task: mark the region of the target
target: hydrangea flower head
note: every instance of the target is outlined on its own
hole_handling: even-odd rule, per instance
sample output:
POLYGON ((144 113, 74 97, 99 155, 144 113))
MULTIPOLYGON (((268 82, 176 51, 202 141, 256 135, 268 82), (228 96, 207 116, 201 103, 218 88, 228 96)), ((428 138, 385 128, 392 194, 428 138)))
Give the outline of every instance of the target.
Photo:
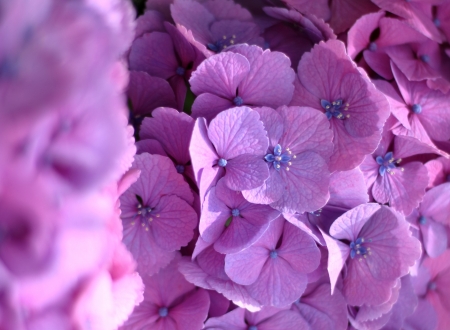
POLYGON ((270 144, 264 157, 269 168, 270 176, 263 185, 255 189, 243 192, 245 198, 255 203, 269 204, 280 211, 291 213, 309 211, 314 211, 325 205, 329 197, 328 187, 329 181, 328 161, 333 147, 331 141, 332 136, 327 119, 324 115, 308 107, 290 107, 284 106, 276 110, 266 107, 254 109, 260 113, 269 136, 270 144))
POLYGON ((259 46, 239 45, 229 49, 229 51, 213 56, 204 61, 192 75, 190 82, 193 93, 197 95, 192 108, 193 117, 205 117, 208 121, 215 117, 220 111, 236 106, 269 106, 275 108, 279 106, 288 104, 292 98, 294 88, 293 83, 295 74, 290 65, 290 60, 285 54, 268 50, 263 51, 259 46))
POLYGON ((144 154, 135 156, 133 167, 141 170, 141 175, 120 198, 122 212, 121 217, 123 225, 123 241, 138 263, 138 271, 142 274, 154 274, 162 267, 168 264, 175 255, 174 251, 187 244, 193 238, 193 230, 197 223, 197 215, 190 204, 193 204, 193 196, 188 185, 177 172, 169 158, 157 155, 144 154))
POLYGON ((408 224, 402 216, 394 212, 388 207, 375 204, 363 204, 347 212, 335 221, 330 228, 330 235, 334 238, 324 235, 329 252, 328 268, 332 285, 335 283, 338 274, 346 262, 346 269, 343 276, 343 293, 349 305, 355 306, 370 305, 375 306, 386 302, 391 297, 391 293, 399 278, 407 274, 409 269, 420 256, 421 250, 419 241, 410 234, 408 224), (347 241, 347 245, 340 241, 336 241, 332 238, 347 241))
POLYGON ((359 70, 346 53, 344 44, 336 40, 330 40, 326 42, 321 42, 313 48, 311 52, 304 55, 299 63, 295 92, 291 105, 308 106, 325 113, 330 122, 333 138, 334 149, 330 161, 330 170, 349 170, 360 164, 366 155, 372 153, 376 148, 381 138, 381 133, 384 123, 389 115, 389 105, 384 95, 378 91, 365 74, 359 70))

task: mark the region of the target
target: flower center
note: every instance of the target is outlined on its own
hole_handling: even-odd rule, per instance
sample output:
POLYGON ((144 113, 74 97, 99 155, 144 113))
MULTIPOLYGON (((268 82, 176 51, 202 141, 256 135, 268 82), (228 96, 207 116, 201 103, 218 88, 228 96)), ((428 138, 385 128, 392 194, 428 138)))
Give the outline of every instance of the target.
POLYGON ((419 223, 423 225, 425 225, 427 221, 425 217, 423 216, 422 215, 419 219, 419 223))
MULTIPOLYGON (((393 154, 392 152, 388 152, 384 157, 378 156, 376 158, 376 162, 380 165, 379 170, 379 175, 384 176, 386 172, 391 173, 389 174, 394 174, 394 169, 395 169, 397 164, 398 164, 403 160, 401 159, 394 159, 393 154)), ((402 172, 405 169, 401 168, 400 168, 402 172)))
POLYGON ((158 312, 160 317, 166 317, 168 314, 168 308, 166 307, 161 307, 158 312))
POLYGON ((428 285, 428 289, 432 291, 436 290, 437 286, 435 282, 429 282, 428 285))
POLYGON ((185 169, 186 168, 182 165, 176 165, 176 168, 177 172, 181 174, 184 173, 185 169))
POLYGON ((377 44, 375 42, 371 42, 369 45, 369 50, 372 51, 376 51, 377 49, 377 44))
POLYGON ((430 61, 430 57, 427 55, 421 55, 420 58, 422 62, 427 63, 430 61))
POLYGON ((176 74, 182 76, 185 74, 185 70, 184 68, 180 66, 180 68, 179 66, 176 70, 176 74))
POLYGON ((288 166, 292 165, 291 160, 293 157, 295 160, 296 156, 295 155, 291 156, 292 152, 287 147, 284 153, 280 144, 277 144, 274 149, 273 154, 266 154, 264 158, 267 162, 272 163, 273 163, 274 168, 278 171, 283 167, 281 166, 285 166, 287 171, 290 170, 288 166))
POLYGON ((218 53, 226 48, 235 44, 236 35, 229 36, 225 35, 223 35, 221 39, 218 40, 214 43, 208 43, 207 46, 208 49, 216 53, 218 53))
POLYGON ((349 114, 345 115, 341 112, 343 111, 347 111, 349 106, 349 104, 348 103, 344 104, 343 100, 339 99, 330 103, 329 101, 321 99, 323 100, 320 101, 322 107, 325 111, 326 116, 329 120, 334 117, 334 118, 341 119, 349 118, 350 116, 349 114))
POLYGON ((421 105, 417 104, 413 104, 412 106, 412 110, 415 114, 419 114, 422 112, 422 108, 421 105))
POLYGON ((367 255, 371 255, 370 247, 367 247, 363 246, 365 242, 364 238, 359 238, 355 241, 350 243, 350 249, 351 247, 350 255, 351 259, 354 259, 356 255, 362 256, 367 259, 367 255))
POLYGON ((441 25, 441 23, 439 19, 437 18, 436 17, 433 21, 433 22, 436 27, 440 27, 441 25))
POLYGON ((240 106, 244 104, 244 103, 243 99, 239 96, 236 96, 233 101, 233 102, 236 106, 240 106))
POLYGON ((144 217, 152 211, 152 208, 147 206, 143 206, 142 204, 138 204, 137 208, 138 208, 137 214, 142 216, 144 217))
POLYGON ((225 167, 227 164, 227 160, 223 159, 224 158, 220 158, 218 162, 218 165, 222 167, 225 167))
POLYGON ((238 217, 240 215, 240 211, 237 209, 233 209, 232 212, 231 212, 234 217, 238 217))
POLYGON ((248 327, 248 330, 258 330, 257 326, 253 325, 252 325, 248 327))
POLYGON ((271 252, 270 250, 270 258, 274 259, 277 258, 278 254, 276 250, 272 250, 271 252))

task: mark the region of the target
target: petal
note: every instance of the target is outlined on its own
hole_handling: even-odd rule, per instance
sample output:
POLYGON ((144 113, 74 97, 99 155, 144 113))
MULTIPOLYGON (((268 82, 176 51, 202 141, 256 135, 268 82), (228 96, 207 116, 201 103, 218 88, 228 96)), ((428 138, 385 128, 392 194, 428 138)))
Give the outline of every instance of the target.
POLYGON ((194 291, 183 298, 182 302, 173 307, 169 311, 169 316, 174 319, 177 324, 176 329, 181 330, 191 330, 200 329, 207 317, 210 304, 209 296, 206 290, 198 289, 200 290, 194 291))
POLYGON ((446 230, 445 226, 432 220, 428 220, 425 225, 420 225, 420 228, 423 240, 423 245, 425 250, 430 257, 435 258, 442 254, 447 248, 448 239, 446 230))
POLYGON ((243 190, 242 192, 244 197, 250 202, 258 204, 270 204, 279 200, 283 194, 285 189, 285 185, 280 175, 280 172, 275 170, 272 166, 269 170, 269 176, 267 180, 260 186, 251 190, 243 190))
POLYGON ((184 165, 190 160, 189 151, 189 145, 194 125, 194 120, 189 116, 174 109, 168 108, 158 108, 153 111, 152 118, 145 118, 141 126, 140 133, 141 139, 154 139, 159 141, 162 145, 165 151, 179 164, 184 165))
POLYGON ((186 246, 193 237, 194 233, 193 231, 197 224, 197 215, 193 208, 183 200, 176 196, 172 195, 173 196, 163 196, 158 204, 152 213, 156 213, 151 224, 149 225, 150 229, 154 236, 155 242, 162 248, 168 250, 177 250, 182 246, 186 246))
POLYGON ((209 93, 203 93, 196 97, 192 106, 192 118, 204 117, 209 122, 214 118, 221 112, 234 106, 234 104, 228 99, 223 98, 209 93))
POLYGON ((237 191, 247 190, 259 187, 266 181, 269 176, 269 170, 265 161, 259 156, 255 156, 247 154, 244 154, 228 161, 226 168, 226 173, 224 179, 227 186, 231 189, 237 191))
POLYGON ((194 94, 199 95, 203 93, 208 93, 216 95, 223 98, 231 100, 235 97, 238 86, 245 77, 247 76, 250 69, 250 65, 247 59, 242 55, 229 52, 226 52, 212 56, 203 62, 193 73, 189 81, 191 85, 191 89, 194 94))
POLYGON ((302 318, 302 317, 293 311, 288 310, 281 311, 259 323, 258 322, 257 328, 261 330, 284 329, 306 329, 310 326, 302 318))
POLYGON ((249 285, 255 282, 260 275, 261 270, 269 257, 269 252, 266 248, 258 246, 252 246, 240 252, 232 254, 227 254, 225 257, 225 271, 230 278, 230 279, 239 284, 244 285, 249 285))
POLYGON ((174 75, 178 66, 178 62, 175 55, 171 37, 167 33, 157 32, 151 32, 144 35, 133 42, 129 56, 130 69, 138 71, 146 71, 149 75, 167 79, 174 75))
POLYGON ((260 114, 260 118, 263 123, 268 135, 269 139, 269 147, 275 147, 278 143, 283 133, 283 119, 279 113, 273 109, 268 107, 261 107, 259 108, 252 108, 260 114))
POLYGON ((308 211, 311 212, 316 210, 325 205, 329 198, 329 194, 328 190, 329 184, 329 174, 327 164, 322 157, 314 152, 307 151, 297 155, 296 159, 292 159, 292 165, 289 165, 289 171, 281 169, 281 176, 287 188, 281 198, 277 201, 271 204, 271 206, 283 212, 291 213, 308 211))
POLYGON ((171 107, 175 107, 177 106, 174 93, 168 82, 161 78, 157 77, 151 77, 148 73, 140 71, 130 71, 130 78, 127 95, 130 98, 133 109, 133 113, 136 115, 149 115, 155 108, 163 106, 171 107), (152 90, 152 93, 148 93, 148 90, 152 90))
POLYGON ((278 52, 272 52, 265 50, 262 55, 252 62, 250 70, 239 86, 239 94, 246 104, 265 106, 275 108, 282 105, 287 104, 291 101, 294 90, 293 82, 295 77, 295 73, 291 67, 290 59, 285 54, 278 52))

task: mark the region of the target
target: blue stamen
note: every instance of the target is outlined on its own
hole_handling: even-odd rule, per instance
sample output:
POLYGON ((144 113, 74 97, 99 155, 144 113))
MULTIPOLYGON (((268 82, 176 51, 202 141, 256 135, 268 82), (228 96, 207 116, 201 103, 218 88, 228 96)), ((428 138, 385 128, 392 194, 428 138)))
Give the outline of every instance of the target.
POLYGON ((233 102, 236 106, 240 106, 244 104, 244 103, 243 99, 239 96, 236 96, 233 101, 233 102))
POLYGON ((392 152, 388 152, 384 157, 378 156, 376 157, 376 161, 378 165, 380 165, 379 169, 379 173, 382 177, 383 176, 387 173, 385 172, 390 172, 394 169, 395 169, 397 164, 401 162, 401 159, 394 159, 393 153, 392 152))
POLYGON ((229 46, 235 45, 236 39, 236 35, 232 35, 231 37, 226 35, 225 34, 222 38, 213 43, 209 43, 207 44, 207 48, 212 51, 218 53, 225 49, 229 46))
POLYGON ((435 282, 431 282, 429 283, 428 284, 428 289, 432 291, 436 290, 437 286, 435 282))
POLYGON ((140 204, 139 204, 137 208, 138 208, 137 214, 143 216, 144 218, 147 214, 151 213, 152 209, 153 208, 146 206, 148 207, 145 207, 140 204))
POLYGON ((280 144, 277 144, 274 148, 273 154, 266 154, 264 158, 268 163, 272 163, 275 169, 278 171, 281 169, 282 165, 286 165, 286 170, 289 170, 290 163, 291 159, 297 157, 295 156, 291 156, 291 152, 288 147, 284 153, 280 144))
POLYGON ((430 61, 430 57, 427 55, 424 55, 420 56, 420 58, 424 63, 428 63, 430 61))
POLYGON ((339 99, 330 103, 329 101, 323 99, 320 101, 323 109, 325 110, 325 114, 330 121, 334 116, 334 118, 341 119, 349 118, 349 115, 345 116, 343 115, 342 110, 347 111, 348 109, 349 104, 348 103, 344 105, 343 100, 339 99))
POLYGON ((178 67, 176 70, 176 74, 182 76, 185 74, 185 69, 182 67, 178 67))
POLYGON ((271 252, 270 250, 270 258, 274 259, 277 258, 278 254, 276 250, 272 250, 271 252))
POLYGON ((184 173, 185 169, 186 168, 182 165, 177 165, 175 166, 177 171, 177 172, 181 174, 184 173))
POLYGON ((371 42, 369 45, 369 50, 372 51, 376 51, 377 49, 377 44, 375 42, 371 42))
POLYGON ((168 308, 166 307, 161 307, 158 312, 160 317, 166 317, 168 314, 168 308))
POLYGON ((419 219, 419 222, 421 225, 425 225, 427 221, 425 217, 423 216, 422 215, 419 219))
POLYGON ((421 105, 417 104, 413 104, 412 109, 412 111, 416 114, 420 114, 422 112, 422 108, 421 105))
POLYGON ((248 330, 258 330, 257 326, 253 325, 252 325, 248 327, 248 330))
POLYGON ((362 245, 366 242, 365 241, 364 238, 359 238, 355 241, 350 243, 350 250, 351 248, 350 255, 351 259, 354 259, 356 255, 364 256, 365 259, 366 257, 366 255, 370 255, 371 254, 370 249, 370 247, 366 247, 362 245))
POLYGON ((232 212, 231 212, 234 217, 238 217, 240 215, 240 211, 237 209, 233 209, 232 212))
POLYGON ((225 167, 227 164, 227 160, 223 159, 224 158, 220 158, 218 162, 218 165, 222 167, 225 167))
POLYGON ((441 23, 439 19, 437 18, 436 17, 433 21, 433 22, 436 27, 440 27, 441 25, 441 23))

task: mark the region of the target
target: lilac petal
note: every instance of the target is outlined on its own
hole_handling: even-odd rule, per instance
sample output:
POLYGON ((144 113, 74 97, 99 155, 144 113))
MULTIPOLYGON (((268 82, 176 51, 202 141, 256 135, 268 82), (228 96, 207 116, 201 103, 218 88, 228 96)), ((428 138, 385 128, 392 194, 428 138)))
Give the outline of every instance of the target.
POLYGON ((239 86, 239 94, 246 104, 264 105, 274 108, 287 104, 291 101, 294 90, 293 82, 295 77, 295 73, 290 66, 290 61, 288 57, 282 53, 266 51, 251 64, 250 70, 239 86))
POLYGON ((153 234, 156 243, 162 248, 168 250, 177 250, 182 246, 186 246, 193 237, 193 231, 197 224, 197 215, 190 205, 176 196, 163 196, 154 210, 156 214, 150 225, 150 230, 153 234))
POLYGON ((176 24, 184 26, 187 30, 191 30, 196 40, 197 40, 204 44, 212 41, 209 31, 209 25, 214 21, 214 17, 202 4, 192 0, 175 0, 173 4, 170 7, 172 17, 176 24))
POLYGON ((287 221, 281 216, 271 222, 269 227, 261 237, 253 246, 260 246, 264 247, 268 250, 272 250, 275 249, 278 242, 283 232, 284 228, 284 223, 287 221))
POLYGON ((198 50, 194 48, 175 26, 165 21, 164 26, 168 33, 171 37, 173 41, 176 52, 180 60, 181 67, 185 68, 191 63, 198 60, 196 59, 199 57, 205 58, 199 54, 198 50))
POLYGON ((383 78, 389 80, 393 79, 392 72, 390 66, 390 58, 386 53, 382 52, 375 52, 368 50, 363 52, 364 59, 371 69, 375 71, 379 75, 383 78))
POLYGON ((136 147, 137 149, 136 154, 140 154, 144 153, 155 154, 168 157, 167 153, 166 153, 161 145, 158 141, 150 139, 146 139, 148 140, 141 140, 136 142, 136 147))
POLYGON ((427 218, 432 218, 433 220, 445 225, 450 223, 450 203, 448 203, 448 198, 450 195, 450 183, 444 183, 428 191, 425 195, 421 204, 419 208, 420 213, 427 218))
MULTIPOLYGON (((229 41, 231 37, 234 44, 256 44, 263 47, 264 42, 260 36, 260 30, 259 26, 254 23, 250 21, 246 22, 241 22, 233 19, 231 20, 225 20, 217 21, 212 24, 210 30, 214 41, 221 40, 225 36, 229 41)), ((224 44, 223 49, 218 50, 225 50, 228 46, 224 44)))
POLYGON ((204 198, 209 188, 215 179, 218 169, 213 167, 218 158, 214 148, 208 137, 206 121, 202 118, 198 118, 195 123, 189 148, 190 156, 195 177, 200 191, 199 195, 200 203, 203 203, 204 198))
POLYGON ((133 113, 137 115, 148 115, 156 108, 161 106, 176 107, 175 96, 172 89, 168 83, 168 82, 161 78, 157 77, 151 77, 148 73, 139 71, 130 71, 130 80, 127 93, 131 101, 133 109, 133 113), (149 89, 153 91, 152 93, 148 93, 149 89))
POLYGON ((163 24, 164 20, 162 16, 159 12, 151 10, 147 10, 143 15, 139 16, 136 20, 135 39, 142 36, 146 33, 155 31, 164 32, 164 26, 163 24))
POLYGON ((362 204, 369 202, 369 197, 367 193, 367 187, 365 183, 363 174, 359 168, 357 168, 352 170, 343 172, 335 172, 330 177, 330 200, 328 201, 328 205, 333 205, 343 207, 350 209, 362 204))
POLYGON ((278 112, 271 108, 267 107, 261 107, 259 108, 252 108, 260 114, 260 118, 264 125, 264 127, 267 132, 269 139, 269 147, 275 147, 278 143, 283 133, 283 120, 282 116, 278 112))
POLYGON ((227 51, 230 52, 240 54, 246 57, 249 62, 251 67, 255 61, 256 61, 261 57, 263 53, 263 49, 262 48, 255 45, 251 45, 241 44, 229 48, 227 51))
MULTIPOLYGON (((362 19, 370 15, 363 15, 372 12, 375 12, 379 9, 370 1, 366 0, 362 1, 354 2, 350 0, 339 0, 331 2, 331 9, 332 13, 331 18, 329 23, 337 35, 344 32, 351 27, 356 25, 357 20, 362 16, 362 19)), ((357 26, 361 34, 368 31, 369 33, 375 29, 371 25, 367 26, 368 22, 367 17, 363 22, 366 24, 357 26)), ((369 39, 369 35, 367 35, 367 40, 369 39)), ((349 32, 349 38, 350 36, 350 30, 349 32)), ((352 35, 352 40, 354 37, 352 35)))
POLYGON ((289 310, 282 310, 270 317, 261 322, 257 324, 257 329, 261 330, 284 329, 307 329, 309 326, 307 322, 300 317, 296 312, 289 310))
POLYGON ((211 318, 218 317, 224 315, 229 310, 230 306, 230 301, 221 294, 213 290, 208 290, 208 292, 210 300, 210 308, 208 313, 210 317, 211 318))
POLYGON ((386 14, 382 11, 378 11, 380 12, 365 15, 358 19, 353 25, 348 32, 347 47, 347 51, 349 56, 353 59, 360 53, 364 50, 369 47, 370 41, 370 36, 375 29, 377 28, 381 18, 386 14))
POLYGON ((204 117, 209 123, 218 114, 223 111, 232 107, 234 107, 234 103, 232 103, 229 99, 225 99, 216 95, 208 93, 203 93, 198 96, 195 100, 192 106, 192 118, 204 117))
POLYGON ((324 283, 313 288, 315 289, 310 292, 310 286, 308 286, 307 290, 298 303, 293 304, 292 310, 298 311, 307 322, 312 329, 346 329, 348 323, 346 303, 344 298, 339 290, 337 290, 330 296, 330 284, 324 283))
POLYGON ((247 21, 252 20, 252 16, 250 12, 239 4, 229 0, 225 1, 208 0, 203 3, 204 7, 208 9, 211 14, 213 14, 216 19, 224 20, 228 19, 232 19, 242 21, 247 21))
POLYGON ((269 257, 269 252, 266 248, 258 246, 252 246, 238 253, 231 254, 227 254, 225 258, 225 271, 230 278, 230 279, 239 284, 244 285, 249 285, 255 282, 260 275, 262 269, 269 257))
POLYGON ((339 278, 341 272, 350 254, 350 250, 349 246, 329 236, 320 229, 328 249, 328 263, 327 268, 330 280, 331 290, 331 294, 334 294, 336 284, 339 278))
POLYGON ((177 74, 168 79, 168 81, 174 91, 177 102, 177 107, 176 107, 179 111, 183 111, 185 100, 186 102, 187 88, 187 84, 185 78, 177 74))
POLYGON ((329 19, 331 14, 328 5, 327 1, 323 0, 318 0, 320 1, 313 2, 306 0, 283 0, 288 6, 293 8, 303 13, 307 13, 316 16, 325 20, 329 19))
POLYGON ((425 164, 428 170, 429 176, 429 181, 428 188, 431 188, 440 184, 450 181, 447 177, 450 173, 450 160, 443 157, 438 158, 430 161, 425 164))
POLYGON ((233 310, 220 317, 212 317, 208 319, 204 326, 204 330, 223 329, 247 330, 248 326, 245 321, 245 309, 241 308, 237 308, 233 310))
POLYGON ((141 139, 154 139, 159 141, 162 145, 165 151, 179 164, 184 165, 190 160, 189 151, 189 145, 194 125, 194 120, 189 116, 174 109, 168 108, 158 108, 153 111, 152 118, 145 118, 141 126, 140 133, 139 132, 141 139))
POLYGON ((395 169, 395 175, 391 174, 387 174, 383 176, 378 176, 372 188, 372 192, 374 199, 380 203, 385 203, 389 202, 390 206, 408 216, 416 206, 417 207, 422 199, 428 182, 428 174, 426 169, 421 162, 412 162, 403 166, 403 171, 395 169), (409 184, 414 181, 414 185, 409 184))
POLYGON ((231 159, 240 155, 246 154, 251 155, 262 155, 267 151, 268 145, 268 141, 267 134, 261 121, 258 113, 247 107, 236 107, 228 110, 219 114, 211 121, 208 132, 208 136, 215 147, 219 155, 227 160, 231 159))
POLYGON ((280 172, 276 171, 272 166, 269 170, 269 176, 267 180, 260 186, 256 188, 249 190, 243 190, 242 192, 244 197, 250 202, 258 204, 270 204, 279 200, 283 194, 285 190, 285 186, 281 177, 280 172))
POLYGON ((309 273, 315 270, 319 266, 320 258, 320 252, 315 242, 312 237, 303 231, 295 227, 288 222, 285 222, 283 234, 283 240, 281 245, 278 250, 278 256, 287 261, 294 270, 300 273, 309 273))
POLYGON ((432 220, 428 220, 425 225, 420 225, 420 230, 422 235, 423 241, 423 245, 425 250, 430 257, 435 258, 442 254, 447 248, 448 239, 446 229, 444 225, 436 222, 432 220))
POLYGON ((423 299, 419 299, 418 305, 413 314, 408 317, 402 327, 406 330, 420 330, 437 329, 438 316, 436 311, 433 307, 427 300, 423 299))
POLYGON ((250 70, 250 65, 247 59, 242 55, 229 52, 225 52, 213 56, 203 62, 192 75, 189 81, 191 85, 191 89, 194 94, 199 95, 203 93, 208 93, 216 95, 226 99, 232 100, 236 95, 236 91, 240 83, 248 74, 250 70))
POLYGON ((206 290, 199 289, 201 290, 194 291, 188 295, 183 297, 183 301, 170 309, 169 314, 172 319, 174 319, 177 324, 176 329, 185 330, 193 330, 200 329, 207 317, 210 304, 209 296, 206 290))
POLYGON ((207 194, 204 201, 199 226, 199 231, 202 238, 205 242, 211 243, 215 243, 225 229, 225 225, 228 219, 231 215, 231 211, 217 196, 215 187, 213 187, 207 194))
POLYGON ((158 32, 146 33, 141 37, 135 40, 132 45, 129 56, 130 70, 144 71, 151 75, 165 79, 167 79, 174 75, 178 66, 178 62, 174 53, 173 45, 171 37, 166 33, 158 32))
POLYGON ((313 151, 321 156, 324 160, 328 160, 332 152, 332 134, 329 128, 329 122, 323 114, 312 108, 306 107, 288 107, 284 106, 278 109, 284 120, 284 133, 282 138, 279 143, 286 148, 289 147, 293 154, 300 153, 307 150, 313 151))
POLYGON ((264 305, 268 305, 278 307, 283 307, 292 303, 300 297, 306 288, 307 280, 307 276, 293 269, 288 262, 281 258, 269 258, 263 267, 258 279, 256 282, 248 286, 248 290, 251 296, 264 305))
POLYGON ((227 186, 231 189, 236 191, 249 190, 261 186, 269 176, 269 170, 266 163, 262 160, 260 156, 255 156, 247 154, 243 154, 229 160, 226 167, 226 173, 224 180, 227 186))
POLYGON ((271 206, 283 212, 291 213, 308 211, 311 212, 316 210, 325 205, 329 198, 329 194, 328 190, 329 184, 329 174, 327 164, 323 158, 314 152, 308 151, 297 155, 296 159, 292 161, 292 165, 289 166, 289 171, 281 171, 281 176, 287 188, 279 200, 271 204, 271 206))

